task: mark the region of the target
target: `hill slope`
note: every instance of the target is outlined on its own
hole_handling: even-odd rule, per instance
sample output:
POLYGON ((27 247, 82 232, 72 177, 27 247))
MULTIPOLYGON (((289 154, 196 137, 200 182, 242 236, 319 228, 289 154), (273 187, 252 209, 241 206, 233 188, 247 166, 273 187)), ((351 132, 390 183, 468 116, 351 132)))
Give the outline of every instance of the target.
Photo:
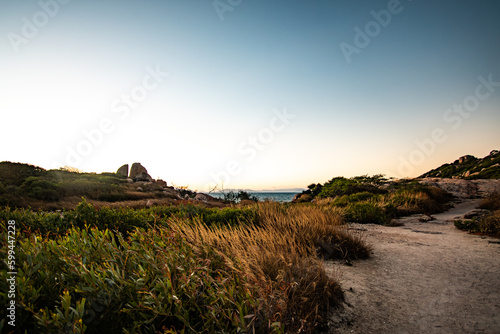
POLYGON ((447 178, 472 179, 500 179, 500 151, 496 150, 492 150, 489 155, 483 158, 479 158, 469 155, 461 157, 452 163, 444 164, 438 168, 432 170, 420 176, 420 178, 432 177, 447 178))
POLYGON ((205 202, 210 201, 212 205, 218 206, 220 201, 210 196, 196 193, 187 189, 176 189, 167 186, 166 182, 157 179, 150 182, 135 181, 114 173, 81 173, 63 169, 57 170, 48 170, 32 165, 5 161, 0 163, 0 206, 23 207, 29 207, 42 210, 74 209, 84 196, 91 203, 98 206, 119 206, 142 207, 159 204, 170 204, 194 200, 205 202))

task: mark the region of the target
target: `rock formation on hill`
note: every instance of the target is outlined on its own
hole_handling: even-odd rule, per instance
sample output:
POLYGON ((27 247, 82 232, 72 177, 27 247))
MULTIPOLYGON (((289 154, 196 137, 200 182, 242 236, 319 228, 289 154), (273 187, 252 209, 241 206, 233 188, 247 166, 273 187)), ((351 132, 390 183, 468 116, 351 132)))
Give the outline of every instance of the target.
POLYGON ((497 150, 492 150, 489 155, 483 158, 477 158, 471 155, 467 155, 463 156, 451 163, 445 164, 420 176, 421 178, 432 177, 446 178, 463 179, 500 179, 500 152, 497 150))
POLYGON ((145 167, 143 166, 139 163, 134 163, 131 168, 129 178, 130 178, 135 182, 141 181, 146 182, 153 182, 153 178, 149 175, 145 167))
POLYGON ((129 169, 129 165, 127 164, 125 164, 119 168, 116 173, 117 175, 125 177, 128 177, 129 169))

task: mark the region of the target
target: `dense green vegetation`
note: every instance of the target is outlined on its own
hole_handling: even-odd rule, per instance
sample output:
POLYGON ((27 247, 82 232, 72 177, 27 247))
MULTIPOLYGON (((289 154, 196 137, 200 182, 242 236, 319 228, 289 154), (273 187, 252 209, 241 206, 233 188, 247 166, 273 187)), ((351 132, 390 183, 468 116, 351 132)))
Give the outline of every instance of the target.
POLYGON ((414 180, 404 180, 396 182, 388 180, 381 175, 374 176, 360 176, 351 178, 337 177, 332 179, 323 185, 319 184, 311 184, 303 194, 308 201, 313 201, 319 205, 325 205, 343 209, 345 219, 350 222, 363 223, 388 224, 395 218, 418 213, 429 214, 440 212, 446 208, 446 204, 452 197, 441 189, 424 185, 414 180))
MULTIPOLYGON (((7 221, 15 220, 17 235, 16 257, 17 269, 17 316, 16 331, 48 333, 66 332, 107 333, 178 333, 249 332, 266 333, 295 332, 300 328, 305 332, 311 332, 327 324, 329 308, 343 298, 338 283, 326 274, 318 255, 328 258, 363 258, 368 256, 368 249, 357 235, 353 235, 344 228, 342 215, 334 210, 308 206, 294 206, 264 203, 251 206, 214 209, 194 205, 160 206, 142 209, 96 208, 84 200, 76 209, 53 213, 4 208, 0 210, 0 239, 7 240, 7 221)), ((1 261, 0 303, 7 305, 7 262, 1 261)), ((0 257, 7 258, 7 247, 2 247, 0 257)), ((0 317, 5 320, 5 308, 1 308, 0 317)), ((4 321, 0 326, 9 329, 4 321)))
POLYGON ((0 217, 3 221, 16 220, 19 228, 23 230, 29 230, 44 235, 54 235, 63 233, 72 227, 84 228, 88 226, 103 229, 110 229, 115 230, 126 235, 137 228, 147 228, 167 224, 167 220, 172 217, 190 219, 199 218, 208 225, 232 226, 241 222, 252 223, 257 222, 257 212, 248 208, 229 208, 218 209, 189 204, 183 204, 176 206, 157 206, 143 209, 113 208, 104 207, 98 209, 84 199, 75 209, 61 212, 36 212, 29 209, 14 209, 6 208, 0 211, 0 217))
MULTIPOLYGON (((367 193, 378 194, 387 193, 387 190, 381 188, 380 185, 387 181, 382 175, 376 175, 371 177, 367 176, 360 176, 351 178, 337 177, 332 179, 323 185, 318 195, 321 198, 333 198, 339 196, 350 195, 360 193, 367 193)), ((316 190, 317 184, 315 188, 316 190)))
POLYGON ((500 179, 500 151, 494 150, 487 156, 481 159, 471 156, 466 156, 462 161, 458 160, 452 163, 445 164, 420 176, 423 177, 457 178, 470 179, 500 179))

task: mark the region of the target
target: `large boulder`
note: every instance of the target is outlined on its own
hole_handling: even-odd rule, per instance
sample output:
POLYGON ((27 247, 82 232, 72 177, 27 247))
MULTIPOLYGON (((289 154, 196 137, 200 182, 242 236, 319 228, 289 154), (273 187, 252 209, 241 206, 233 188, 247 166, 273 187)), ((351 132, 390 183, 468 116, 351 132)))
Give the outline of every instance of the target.
POLYGON ((142 172, 138 174, 133 178, 134 182, 153 182, 153 180, 151 176, 146 172, 142 172))
POLYGON ((116 172, 117 175, 120 176, 124 177, 128 177, 129 169, 129 165, 127 164, 125 164, 119 168, 116 172))
POLYGON ((458 163, 461 164, 462 164, 471 160, 475 160, 476 158, 474 156, 470 155, 466 155, 464 156, 463 156, 458 159, 458 163))
POLYGON ((151 176, 148 173, 145 167, 144 167, 139 163, 134 163, 131 168, 129 177, 134 180, 134 182, 142 181, 147 182, 152 182, 153 180, 151 176))

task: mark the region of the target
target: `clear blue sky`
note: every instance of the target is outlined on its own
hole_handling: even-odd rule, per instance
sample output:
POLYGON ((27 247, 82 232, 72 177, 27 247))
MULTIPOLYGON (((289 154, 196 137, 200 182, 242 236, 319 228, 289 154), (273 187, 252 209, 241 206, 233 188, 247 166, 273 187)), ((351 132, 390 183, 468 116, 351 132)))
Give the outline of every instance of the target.
POLYGON ((43 0, 39 1, 2 1, 0 5, 0 159, 56 168, 67 165, 86 171, 114 171, 124 163, 141 162, 154 177, 202 191, 223 180, 225 188, 259 189, 304 187, 313 182, 324 182, 333 177, 381 173, 394 177, 415 176, 466 154, 483 156, 500 147, 500 3, 496 1, 276 1, 225 0, 215 1, 151 1, 43 0))

